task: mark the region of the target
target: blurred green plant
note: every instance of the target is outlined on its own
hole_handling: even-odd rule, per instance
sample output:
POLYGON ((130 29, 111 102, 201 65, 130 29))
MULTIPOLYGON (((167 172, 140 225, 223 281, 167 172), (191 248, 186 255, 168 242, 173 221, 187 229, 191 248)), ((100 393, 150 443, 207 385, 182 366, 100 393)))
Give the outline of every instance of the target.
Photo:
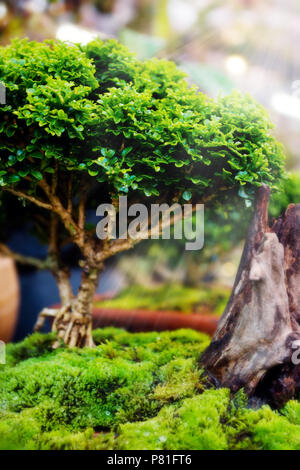
POLYGON ((163 38, 159 37, 152 36, 135 31, 131 29, 123 29, 119 34, 119 39, 121 43, 128 47, 131 51, 135 52, 139 59, 145 59, 153 57, 163 50, 166 44, 166 42, 163 38))
POLYGON ((281 183, 279 187, 279 191, 271 195, 269 210, 271 217, 277 218, 279 216, 284 213, 289 204, 300 204, 300 171, 294 171, 288 173, 281 183))
POLYGON ((202 312, 209 313, 207 312, 222 314, 230 294, 230 290, 224 287, 212 285, 213 286, 201 285, 196 288, 187 287, 179 284, 168 284, 155 287, 150 287, 138 285, 127 288, 122 291, 113 299, 99 302, 94 305, 101 307, 127 309, 176 310, 183 313, 202 312))
POLYGON ((181 67, 188 75, 192 81, 208 94, 214 96, 218 93, 228 93, 232 92, 234 88, 234 84, 231 79, 220 70, 210 65, 190 62, 182 62, 181 67))

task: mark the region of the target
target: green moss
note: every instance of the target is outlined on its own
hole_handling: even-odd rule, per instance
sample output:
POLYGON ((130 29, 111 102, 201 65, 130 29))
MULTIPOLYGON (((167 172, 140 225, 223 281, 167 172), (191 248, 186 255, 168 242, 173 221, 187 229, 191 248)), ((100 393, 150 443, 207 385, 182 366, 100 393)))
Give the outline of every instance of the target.
POLYGON ((224 287, 212 286, 214 287, 204 285, 198 288, 186 287, 179 284, 167 284, 156 287, 149 287, 138 285, 126 288, 113 299, 100 302, 97 302, 97 306, 102 307, 126 309, 172 310, 176 310, 184 313, 197 312, 204 308, 208 308, 213 313, 221 314, 225 307, 231 291, 224 287))
POLYGON ((300 402, 291 400, 281 411, 273 411, 267 406, 251 410, 242 391, 232 397, 227 389, 208 389, 202 372, 198 367, 200 355, 210 342, 207 336, 191 330, 180 330, 172 332, 132 334, 116 328, 108 328, 93 332, 97 347, 83 350, 60 348, 54 351, 50 349, 51 336, 35 334, 16 345, 9 345, 7 353, 8 364, 0 366, 0 449, 158 449, 300 449, 300 402))
POLYGON ((196 367, 192 359, 188 359, 178 358, 161 367, 159 374, 160 384, 155 389, 153 393, 153 398, 164 403, 171 401, 175 401, 181 398, 191 396, 198 390, 202 391, 201 380, 202 371, 196 367))
POLYGON ((48 354, 52 349, 52 344, 54 337, 52 333, 46 334, 35 333, 30 336, 24 339, 22 342, 14 344, 12 343, 7 346, 7 364, 13 365, 23 360, 34 357, 39 357, 42 355, 48 354))
POLYGON ((233 437, 235 442, 234 447, 239 449, 244 448, 253 448, 269 450, 300 450, 300 425, 296 424, 289 420, 285 413, 285 409, 280 412, 271 410, 269 406, 264 406, 257 410, 242 409, 237 411, 235 418, 234 428, 238 431, 233 437))
MULTIPOLYGON (((295 420, 295 410, 298 415, 300 404, 296 402, 289 402, 282 412, 272 411, 269 406, 264 406, 258 410, 253 410, 243 406, 234 407, 228 389, 220 389, 218 390, 206 390, 202 394, 184 400, 178 404, 163 408, 155 418, 139 423, 128 423, 120 426, 120 433, 117 439, 117 448, 123 449, 178 450, 188 449, 193 450, 239 450, 244 449, 257 450, 261 449, 272 450, 300 450, 300 425, 291 421, 295 420), (291 413, 292 420, 287 419, 291 413)), ((296 421, 300 423, 297 415, 296 421)))
POLYGON ((225 389, 219 390, 206 391, 201 395, 187 399, 179 406, 170 406, 163 409, 159 412, 158 416, 150 420, 140 423, 130 423, 120 426, 120 434, 118 438, 118 448, 127 450, 132 449, 147 449, 152 450, 171 449, 186 449, 193 450, 212 449, 221 450, 227 448, 226 436, 219 418, 226 415, 225 414, 229 404, 229 391, 225 389))
POLYGON ((54 351, 40 348, 44 338, 44 344, 52 337, 48 335, 33 335, 17 345, 9 345, 7 353, 8 364, 0 368, 0 409, 8 413, 14 412, 18 416, 26 409, 33 409, 42 432, 49 432, 61 426, 73 431, 91 427, 95 429, 111 428, 122 422, 144 419, 154 416, 165 403, 192 393, 193 387, 197 385, 197 362, 201 353, 208 345, 208 336, 191 331, 183 330, 172 332, 132 334, 113 328, 96 331, 94 337, 98 346, 94 349, 85 349, 81 350, 61 348, 54 351), (164 367, 169 367, 178 360, 173 374, 181 374, 181 378, 186 377, 186 385, 175 392, 172 376, 164 367), (156 397, 155 391, 158 385, 162 388, 156 397), (167 389, 172 386, 172 392, 167 389))
POLYGON ((104 450, 113 447, 114 441, 114 436, 113 432, 97 434, 91 427, 83 431, 70 433, 66 430, 52 431, 47 433, 43 433, 30 443, 30 449, 37 450, 104 450))
POLYGON ((39 435, 41 428, 39 423, 34 415, 34 410, 30 409, 25 409, 19 413, 14 413, 6 411, 0 411, 0 450, 25 449, 28 443, 32 441, 34 437, 39 435))

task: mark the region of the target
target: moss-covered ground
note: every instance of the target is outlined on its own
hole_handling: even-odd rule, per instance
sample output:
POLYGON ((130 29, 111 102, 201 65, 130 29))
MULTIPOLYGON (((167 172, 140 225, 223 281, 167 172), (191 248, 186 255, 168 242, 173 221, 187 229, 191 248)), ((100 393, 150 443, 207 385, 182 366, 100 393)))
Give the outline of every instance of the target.
POLYGON ((132 334, 115 328, 107 328, 93 332, 98 347, 84 350, 60 348, 54 351, 51 348, 52 335, 35 334, 20 343, 7 346, 7 363, 0 366, 0 449, 126 449, 131 450, 148 449, 152 450, 169 449, 300 449, 300 402, 291 400, 281 411, 273 411, 266 405, 258 409, 248 407, 246 397, 240 392, 232 397, 227 389, 209 389, 198 365, 199 358, 209 342, 208 336, 189 330, 180 330, 173 332, 132 334))

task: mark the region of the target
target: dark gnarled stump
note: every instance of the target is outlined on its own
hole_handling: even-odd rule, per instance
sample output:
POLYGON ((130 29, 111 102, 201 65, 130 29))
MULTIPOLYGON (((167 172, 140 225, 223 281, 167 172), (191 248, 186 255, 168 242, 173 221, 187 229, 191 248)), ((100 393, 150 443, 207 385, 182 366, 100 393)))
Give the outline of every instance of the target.
POLYGON ((300 366, 293 363, 292 357, 300 336, 300 205, 290 205, 283 216, 276 220, 271 228, 268 224, 268 216, 269 188, 263 185, 258 192, 254 217, 249 232, 231 296, 211 344, 202 357, 202 362, 210 379, 215 385, 228 387, 234 392, 243 387, 249 396, 257 395, 276 406, 281 406, 300 390, 300 366))

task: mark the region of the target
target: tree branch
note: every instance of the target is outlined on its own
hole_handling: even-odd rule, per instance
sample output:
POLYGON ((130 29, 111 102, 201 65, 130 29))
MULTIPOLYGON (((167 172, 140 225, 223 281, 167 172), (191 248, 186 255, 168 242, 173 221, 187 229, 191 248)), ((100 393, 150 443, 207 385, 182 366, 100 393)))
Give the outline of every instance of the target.
POLYGON ((50 232, 48 256, 51 264, 49 268, 57 283, 58 288, 61 301, 62 305, 66 305, 70 303, 73 297, 73 293, 72 288, 70 281, 70 272, 67 267, 62 265, 60 253, 60 245, 58 237, 58 227, 59 221, 58 217, 56 213, 52 213, 51 215, 50 232))
POLYGON ((42 188, 44 192, 47 196, 51 204, 52 211, 59 215, 64 225, 67 230, 75 239, 79 232, 80 231, 78 226, 67 209, 64 208, 60 200, 52 191, 50 187, 44 178, 43 180, 39 181, 38 185, 42 188))
POLYGON ((87 188, 88 187, 84 186, 81 191, 78 208, 78 226, 80 230, 81 234, 81 242, 84 243, 85 231, 84 232, 85 224, 85 211, 87 196, 87 188))
POLYGON ((67 210, 69 214, 72 214, 73 205, 72 202, 72 183, 73 177, 72 179, 72 174, 71 172, 68 182, 67 199, 68 202, 67 206, 67 210))
POLYGON ((35 204, 40 207, 50 211, 53 209, 52 208, 51 204, 46 203, 37 198, 26 194, 21 191, 13 190, 15 189, 3 187, 2 189, 18 197, 23 198, 35 204))
POLYGON ((40 270, 47 269, 50 267, 50 263, 48 257, 44 260, 32 257, 22 255, 13 251, 3 243, 0 243, 0 253, 1 255, 9 257, 13 259, 20 264, 32 266, 40 270))

